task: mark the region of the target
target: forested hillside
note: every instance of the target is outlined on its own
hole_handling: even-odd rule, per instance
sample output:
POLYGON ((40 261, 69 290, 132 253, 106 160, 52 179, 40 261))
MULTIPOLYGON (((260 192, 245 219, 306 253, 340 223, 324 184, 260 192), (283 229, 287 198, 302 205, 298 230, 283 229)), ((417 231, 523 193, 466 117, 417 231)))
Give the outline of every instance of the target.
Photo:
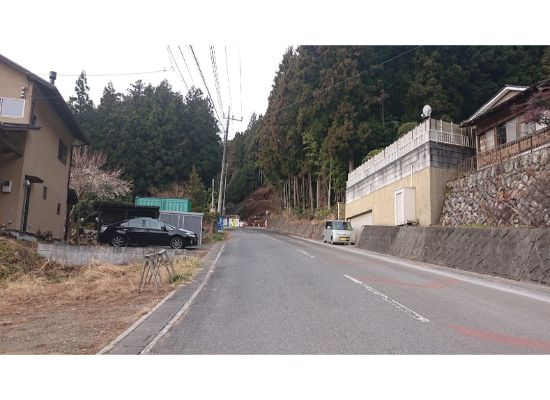
POLYGON ((161 192, 189 180, 194 166, 196 179, 198 174, 209 188, 211 179, 219 175, 222 149, 218 126, 210 103, 200 90, 192 88, 185 97, 171 89, 170 85, 165 81, 156 86, 146 85, 139 81, 132 85, 126 93, 117 93, 110 83, 105 89, 99 105, 95 106, 89 97, 86 77, 84 72, 76 82, 76 95, 70 98, 69 104, 82 127, 91 139, 91 150, 101 150, 107 155, 107 166, 112 168, 120 167, 125 171, 124 176, 133 181, 134 195, 145 195, 154 192, 161 192))
POLYGON ((460 123, 489 99, 505 84, 530 85, 550 75, 550 47, 530 46, 429 46, 417 47, 395 46, 301 46, 286 50, 273 83, 265 116, 253 115, 245 132, 237 134, 229 145, 229 174, 227 200, 234 203, 239 202, 261 184, 273 184, 281 194, 286 207, 311 211, 329 206, 344 199, 347 173, 381 148, 391 143, 410 126, 419 121, 423 105, 430 104, 433 109, 433 117, 460 123))

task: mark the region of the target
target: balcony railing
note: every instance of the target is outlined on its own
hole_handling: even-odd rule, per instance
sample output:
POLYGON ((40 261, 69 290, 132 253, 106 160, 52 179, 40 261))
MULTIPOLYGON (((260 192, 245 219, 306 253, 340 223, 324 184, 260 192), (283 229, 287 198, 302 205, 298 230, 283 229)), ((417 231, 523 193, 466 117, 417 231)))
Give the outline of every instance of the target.
POLYGON ((349 188, 365 178, 388 165, 413 150, 430 141, 455 145, 472 148, 475 147, 474 142, 470 137, 461 134, 461 130, 458 125, 444 121, 431 119, 425 121, 387 147, 375 156, 364 163, 348 174, 347 188, 349 188))
POLYGON ((550 143, 550 132, 549 127, 540 131, 508 143, 504 144, 465 160, 460 164, 460 168, 463 172, 470 173, 488 166, 499 163, 518 155, 550 143))

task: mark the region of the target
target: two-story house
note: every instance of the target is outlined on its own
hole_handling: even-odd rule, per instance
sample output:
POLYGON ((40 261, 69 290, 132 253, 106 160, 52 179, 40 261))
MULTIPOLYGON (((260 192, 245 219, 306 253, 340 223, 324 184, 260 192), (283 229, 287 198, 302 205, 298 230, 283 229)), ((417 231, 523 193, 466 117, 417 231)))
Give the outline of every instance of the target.
POLYGON ((534 98, 550 98, 550 78, 530 87, 522 86, 507 85, 503 88, 460 126, 472 129, 476 138, 476 156, 470 160, 468 169, 473 170, 482 168, 492 164, 500 162, 535 148, 550 144, 550 137, 547 126, 525 119, 534 98))
POLYGON ((63 98, 54 85, 55 73, 50 74, 50 83, 0 54, 0 227, 8 231, 32 234, 51 232, 53 238, 60 239, 64 237, 67 215, 67 207, 72 147, 89 143, 63 98))

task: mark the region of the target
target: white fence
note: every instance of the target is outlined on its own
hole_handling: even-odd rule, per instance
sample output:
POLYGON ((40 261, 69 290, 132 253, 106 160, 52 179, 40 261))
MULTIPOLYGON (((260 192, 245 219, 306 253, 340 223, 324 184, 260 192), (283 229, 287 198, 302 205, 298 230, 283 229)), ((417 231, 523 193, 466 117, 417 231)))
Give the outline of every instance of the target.
POLYGON ((346 187, 349 188, 379 170, 413 150, 430 141, 451 144, 464 147, 474 147, 474 141, 469 137, 461 134, 461 130, 459 126, 455 124, 440 120, 430 120, 425 121, 387 147, 375 156, 348 174, 348 178, 346 187))

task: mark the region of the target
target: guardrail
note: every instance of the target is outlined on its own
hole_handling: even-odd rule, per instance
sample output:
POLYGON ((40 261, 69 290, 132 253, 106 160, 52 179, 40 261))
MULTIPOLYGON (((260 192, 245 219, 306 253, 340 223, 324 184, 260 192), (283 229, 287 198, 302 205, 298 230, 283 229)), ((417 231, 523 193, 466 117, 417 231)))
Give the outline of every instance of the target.
POLYGON ((162 283, 161 267, 165 268, 169 277, 174 275, 174 260, 170 258, 164 249, 158 252, 144 255, 144 265, 138 289, 139 293, 147 285, 153 282, 157 290, 162 283))

